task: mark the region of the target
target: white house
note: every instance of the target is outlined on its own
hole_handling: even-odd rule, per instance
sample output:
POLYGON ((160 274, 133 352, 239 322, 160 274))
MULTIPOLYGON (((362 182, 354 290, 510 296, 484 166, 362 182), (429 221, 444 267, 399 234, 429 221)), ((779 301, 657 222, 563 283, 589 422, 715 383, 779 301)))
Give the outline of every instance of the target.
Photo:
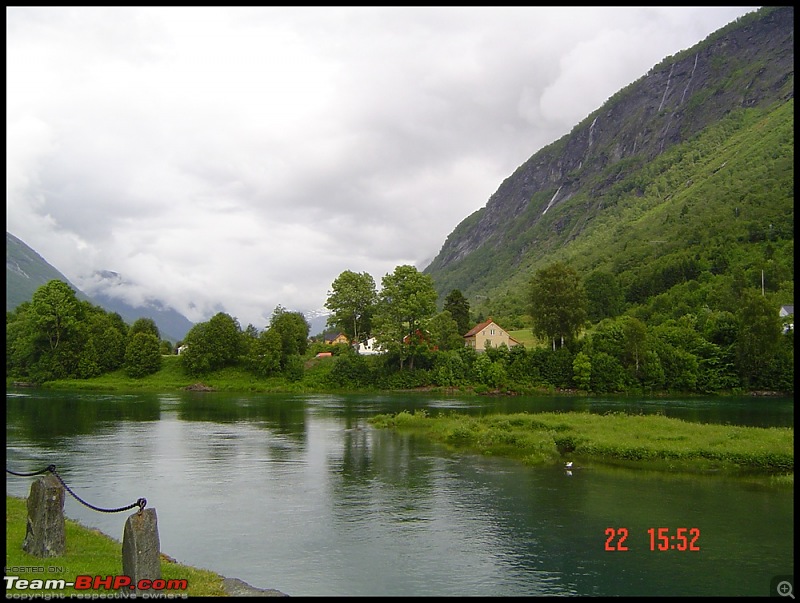
POLYGON ((793 305, 783 305, 780 309, 779 314, 782 319, 789 317, 789 319, 783 321, 783 332, 786 333, 793 330, 793 305))
POLYGON ((358 349, 358 353, 364 355, 372 355, 384 353, 380 346, 376 345, 376 341, 374 337, 370 337, 365 343, 363 342, 359 343, 358 349))

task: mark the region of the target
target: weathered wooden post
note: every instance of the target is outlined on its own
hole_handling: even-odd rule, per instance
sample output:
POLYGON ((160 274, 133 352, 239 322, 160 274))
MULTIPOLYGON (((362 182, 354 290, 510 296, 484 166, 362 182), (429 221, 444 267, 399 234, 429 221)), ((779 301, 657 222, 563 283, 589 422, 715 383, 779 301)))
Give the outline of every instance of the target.
POLYGON ((158 533, 156 512, 154 508, 142 509, 128 517, 124 529, 122 548, 122 573, 131 578, 131 584, 135 587, 141 579, 155 580, 161 578, 160 552, 160 542, 158 533))
POLYGON ((22 545, 24 551, 37 557, 51 557, 64 555, 66 547, 64 510, 65 492, 63 485, 54 475, 46 475, 32 483, 27 503, 28 514, 25 538, 22 545))

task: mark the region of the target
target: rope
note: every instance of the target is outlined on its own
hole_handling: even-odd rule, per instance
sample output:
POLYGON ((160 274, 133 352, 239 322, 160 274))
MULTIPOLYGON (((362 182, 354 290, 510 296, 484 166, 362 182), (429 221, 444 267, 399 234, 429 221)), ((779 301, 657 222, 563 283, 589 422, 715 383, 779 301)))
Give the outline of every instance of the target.
POLYGON ((42 470, 36 472, 26 473, 20 473, 12 471, 7 468, 7 473, 17 476, 24 477, 29 477, 39 475, 55 469, 55 465, 49 465, 48 467, 42 470))
POLYGON ((57 472, 55 465, 51 465, 39 471, 28 473, 21 473, 12 471, 7 468, 6 470, 9 474, 22 477, 30 477, 43 474, 50 471, 59 481, 64 488, 68 492, 79 502, 89 508, 99 512, 112 513, 126 511, 138 506, 140 514, 144 509, 147 502, 145 498, 139 498, 136 502, 126 506, 113 509, 107 509, 95 506, 85 501, 72 491, 57 472))

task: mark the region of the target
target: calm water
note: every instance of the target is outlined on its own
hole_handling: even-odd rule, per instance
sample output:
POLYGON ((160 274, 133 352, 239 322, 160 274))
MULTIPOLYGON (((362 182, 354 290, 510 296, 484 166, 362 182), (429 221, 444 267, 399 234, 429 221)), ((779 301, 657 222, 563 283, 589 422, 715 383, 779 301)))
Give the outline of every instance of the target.
MULTIPOLYGON (((664 400, 560 398, 452 398, 429 396, 296 396, 205 393, 109 395, 18 390, 7 393, 7 468, 20 472, 40 470, 52 462, 71 489, 94 506, 122 507, 144 496, 157 511, 161 550, 182 562, 295 596, 366 596, 673 595, 768 596, 772 577, 794 573, 793 490, 712 475, 688 477, 590 466, 576 468, 570 476, 563 468, 528 468, 507 460, 453 453, 423 439, 370 428, 366 418, 378 413, 420 408, 473 413, 568 410, 658 413, 694 421, 767 426, 793 426, 793 400, 767 398, 664 400), (649 528, 698 528, 700 551, 650 551, 649 528), (627 551, 605 551, 606 528, 628 529, 627 551)), ((104 514, 88 509, 67 495, 65 514, 120 540, 128 513, 104 514)), ((33 479, 7 476, 8 493, 26 497, 33 479)))

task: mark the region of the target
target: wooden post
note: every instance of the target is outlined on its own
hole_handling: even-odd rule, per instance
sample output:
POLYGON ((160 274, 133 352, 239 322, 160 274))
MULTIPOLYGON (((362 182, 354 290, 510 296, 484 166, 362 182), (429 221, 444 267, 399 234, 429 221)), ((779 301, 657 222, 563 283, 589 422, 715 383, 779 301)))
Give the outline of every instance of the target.
POLYGON ((64 487, 54 475, 50 474, 39 478, 32 484, 27 502, 28 517, 27 518, 26 535, 22 545, 24 551, 36 557, 51 557, 63 555, 66 548, 64 511, 65 493, 64 487))
POLYGON ((156 512, 154 508, 146 508, 128 516, 124 529, 122 548, 122 573, 131 578, 132 585, 136 585, 142 579, 156 580, 161 578, 160 553, 160 542, 158 533, 156 512))

